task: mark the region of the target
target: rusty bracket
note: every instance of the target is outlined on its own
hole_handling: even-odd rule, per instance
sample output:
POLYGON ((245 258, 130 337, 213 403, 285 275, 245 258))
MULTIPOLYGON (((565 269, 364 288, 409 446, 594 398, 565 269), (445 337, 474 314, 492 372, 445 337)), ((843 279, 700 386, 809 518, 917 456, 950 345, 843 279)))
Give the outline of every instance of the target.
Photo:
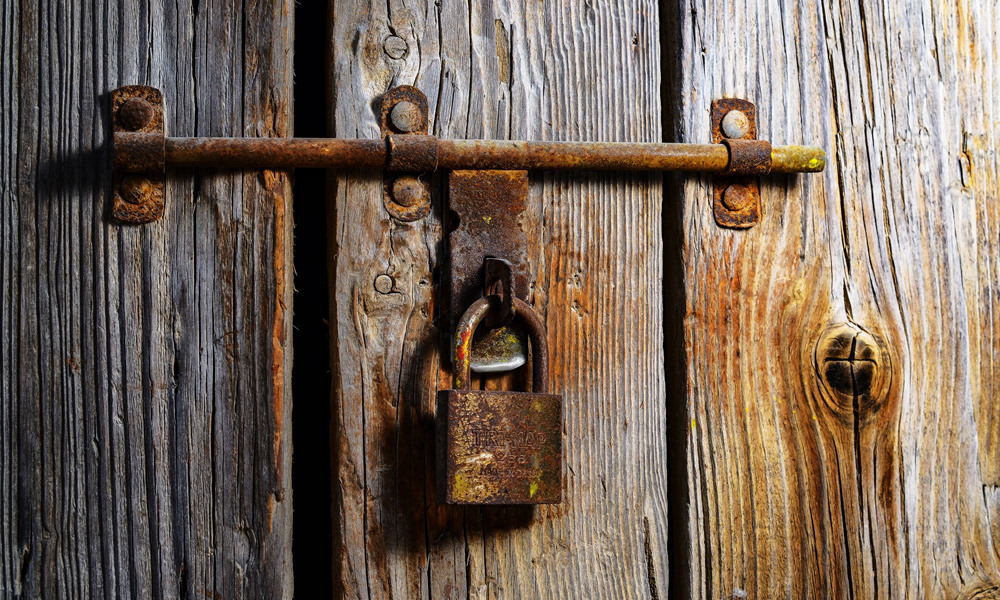
MULTIPOLYGON (((504 294, 527 301, 529 265, 527 254, 527 237, 522 227, 522 216, 528 196, 528 173, 523 170, 455 170, 449 174, 448 201, 453 223, 448 239, 449 257, 447 279, 450 320, 453 332, 463 311, 483 295, 484 290, 499 280, 504 294), (505 269, 510 273, 508 283, 503 283, 505 269)), ((484 325, 478 329, 472 345, 472 370, 478 372, 496 372, 512 370, 524 364, 527 358, 527 342, 524 332, 512 324, 491 323, 500 325, 492 329, 484 325)), ((506 297, 501 297, 501 307, 511 301, 506 297)))
POLYGON ((712 143, 723 144, 729 149, 729 160, 726 170, 714 176, 714 217, 719 226, 731 228, 751 228, 760 221, 762 214, 760 195, 759 176, 768 174, 771 170, 772 160, 772 148, 770 142, 757 140, 756 107, 752 102, 742 99, 728 98, 713 101, 711 109, 712 143))
POLYGON ((111 106, 113 141, 112 155, 113 165, 112 185, 114 190, 111 213, 113 217, 122 223, 143 224, 159 219, 164 211, 165 183, 165 138, 162 94, 157 88, 134 85, 115 89, 111 94, 111 106))
POLYGON ((437 169, 437 139, 428 135, 428 102, 423 92, 412 86, 404 85, 392 88, 384 95, 381 108, 381 132, 386 141, 388 158, 384 180, 383 202, 386 210, 394 218, 401 221, 412 222, 426 217, 431 208, 430 172, 437 169))

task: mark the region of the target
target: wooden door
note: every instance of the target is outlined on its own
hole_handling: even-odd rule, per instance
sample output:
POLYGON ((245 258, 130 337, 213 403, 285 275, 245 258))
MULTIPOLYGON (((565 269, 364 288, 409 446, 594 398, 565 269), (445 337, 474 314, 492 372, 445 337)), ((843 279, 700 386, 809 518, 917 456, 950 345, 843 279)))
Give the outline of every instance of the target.
POLYGON ((330 219, 334 390, 336 584, 347 597, 666 597, 693 598, 996 598, 1000 591, 1000 416, 992 379, 1000 323, 993 310, 997 277, 996 98, 997 13, 989 3, 818 3, 470 2, 331 2, 331 134, 375 137, 378 97, 395 84, 415 84, 430 97, 432 133, 444 137, 707 142, 712 99, 739 96, 757 103, 759 135, 774 142, 822 145, 831 159, 821 176, 773 176, 762 183, 764 219, 749 231, 722 230, 713 220, 710 177, 580 173, 534 173, 526 228, 532 260, 532 303, 544 314, 553 355, 554 389, 565 395, 566 495, 563 505, 532 510, 446 507, 433 502, 432 392, 449 384, 439 349, 441 212, 414 224, 395 222, 382 210, 379 172, 343 172, 336 179, 330 219), (389 294, 374 289, 379 274, 393 277, 389 294))
MULTIPOLYGON (((533 176, 525 222, 532 265, 530 299, 547 323, 553 388, 564 395, 565 493, 562 505, 491 509, 438 505, 434 499, 433 418, 435 389, 447 389, 451 377, 440 350, 447 327, 440 314, 441 210, 414 224, 393 221, 383 209, 381 173, 377 171, 340 172, 330 198, 335 208, 330 221, 333 343, 336 512, 335 583, 346 597, 447 598, 667 597, 667 430, 662 335, 662 177, 658 174, 540 173, 533 176), (394 279, 390 293, 379 293, 373 281, 382 273, 394 279)), ((413 84, 428 94, 432 133, 443 138, 640 141, 661 141, 658 9, 655 2, 576 3, 572 2, 361 2, 331 1, 331 134, 344 137, 378 137, 378 98, 394 85, 413 84)), ((444 192, 437 181, 435 205, 439 207, 444 192)))
POLYGON ((704 179, 684 178, 676 184, 678 253, 684 296, 669 308, 683 324, 684 388, 669 399, 684 451, 674 453, 673 554, 680 597, 977 598, 1000 598, 1000 404, 995 381, 1000 359, 1000 313, 996 309, 1000 202, 997 186, 998 71, 1000 23, 996 6, 987 2, 804 3, 798 4, 695 2, 665 18, 665 45, 675 49, 671 68, 678 88, 668 96, 674 138, 704 140, 709 128, 705 107, 711 98, 735 94, 757 102, 759 135, 775 141, 816 143, 826 148, 831 164, 822 176, 771 177, 762 188, 765 216, 760 225, 744 232, 718 229, 711 217, 704 179))
MULTIPOLYGON (((434 177, 434 212, 424 220, 404 224, 385 214, 380 171, 331 171, 329 217, 334 497, 334 586, 338 596, 378 598, 1000 598, 1000 408, 994 383, 1000 353, 997 122, 1000 12, 981 0, 830 3, 591 1, 329 0, 329 134, 376 138, 379 97, 394 85, 415 84, 430 97, 431 132, 443 138, 707 142, 711 100, 735 95, 756 102, 760 138, 825 146, 831 165, 823 175, 773 176, 762 181, 763 220, 750 230, 719 229, 712 217, 710 176, 575 172, 533 172, 525 226, 532 266, 530 301, 545 318, 552 355, 552 388, 564 398, 565 497, 559 506, 479 509, 438 505, 434 499, 433 396, 452 379, 441 353, 448 327, 441 315, 444 178, 434 177)), ((166 215, 158 222, 136 228, 109 219, 108 92, 123 84, 149 84, 164 90, 168 135, 289 136, 293 3, 285 1, 46 2, 6 2, 0 12, 0 199, 0 597, 271 598, 293 596, 290 423, 291 200, 287 174, 267 171, 168 171, 166 215)))
POLYGON ((164 91, 167 132, 172 135, 283 136, 288 131, 291 82, 290 35, 291 1, 72 2, 5 2, 0 12, 2 227, 2 337, 0 389, 0 598, 290 598, 291 510, 289 420, 291 214, 288 181, 284 173, 168 170, 165 217, 146 226, 123 225, 110 220, 109 91, 125 84, 153 85, 164 91))

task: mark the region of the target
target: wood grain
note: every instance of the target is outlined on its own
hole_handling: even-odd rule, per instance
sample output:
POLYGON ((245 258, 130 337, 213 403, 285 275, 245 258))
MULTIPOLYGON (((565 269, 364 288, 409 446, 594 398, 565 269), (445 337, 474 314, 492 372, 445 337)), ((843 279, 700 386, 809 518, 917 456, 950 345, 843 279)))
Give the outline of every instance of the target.
POLYGON ((0 596, 23 598, 270 598, 291 596, 290 441, 282 437, 288 428, 291 220, 287 177, 270 172, 169 172, 166 215, 148 226, 124 226, 109 221, 108 91, 124 84, 152 84, 165 92, 167 132, 179 135, 283 136, 288 130, 291 77, 290 1, 230 3, 202 0, 193 2, 5 2, 0 16, 2 181, 2 347, 0 387, 0 596))
POLYGON ((749 232, 719 229, 711 216, 711 192, 705 177, 683 180, 684 339, 687 435, 683 452, 670 466, 686 469, 675 505, 677 583, 681 597, 994 598, 1000 576, 1000 513, 998 509, 1000 414, 995 397, 1000 315, 996 308, 998 195, 996 59, 1000 35, 995 5, 974 0, 950 5, 919 1, 785 4, 704 0, 665 11, 664 36, 678 48, 669 70, 679 78, 668 109, 679 141, 704 141, 709 136, 709 103, 715 97, 738 96, 757 102, 759 135, 775 143, 822 144, 832 159, 824 176, 773 177, 762 185, 764 220, 749 232), (873 346, 878 359, 842 370, 840 382, 826 353, 836 331, 846 332, 847 347, 873 346), (859 369, 871 367, 882 383, 869 389, 859 369))
MULTIPOLYGON (((391 221, 382 207, 380 172, 354 171, 337 175, 330 228, 332 342, 337 545, 335 582, 345 597, 469 598, 666 597, 666 408, 664 402, 661 283, 662 261, 660 176, 655 174, 534 174, 525 225, 533 267, 531 300, 547 322, 554 390, 564 395, 564 450, 566 490, 563 505, 533 509, 448 507, 435 503, 433 479, 433 401, 435 389, 449 387, 448 365, 440 361, 447 320, 439 307, 442 181, 435 179, 435 212, 425 220, 409 224, 391 221), (392 275, 396 287, 386 295, 375 290, 373 280, 380 273, 392 275)), ((430 99, 432 133, 443 138, 483 138, 659 141, 660 134, 657 6, 648 2, 547 3, 422 1, 332 2, 331 135, 377 138, 379 96, 396 84, 416 84, 430 99)))

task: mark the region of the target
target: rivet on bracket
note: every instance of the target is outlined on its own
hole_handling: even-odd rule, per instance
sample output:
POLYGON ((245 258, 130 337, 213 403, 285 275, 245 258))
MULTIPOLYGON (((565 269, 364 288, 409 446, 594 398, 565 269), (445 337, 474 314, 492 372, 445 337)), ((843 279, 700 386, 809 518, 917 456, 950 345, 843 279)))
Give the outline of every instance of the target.
POLYGON ((388 155, 399 164, 390 164, 383 177, 384 181, 383 203, 390 216, 401 221, 415 221, 427 217, 431 208, 430 176, 422 172, 392 172, 394 168, 436 165, 436 144, 433 145, 433 156, 427 156, 428 106, 427 98, 420 90, 412 86, 404 85, 390 89, 383 97, 381 111, 381 133, 391 147, 388 155))

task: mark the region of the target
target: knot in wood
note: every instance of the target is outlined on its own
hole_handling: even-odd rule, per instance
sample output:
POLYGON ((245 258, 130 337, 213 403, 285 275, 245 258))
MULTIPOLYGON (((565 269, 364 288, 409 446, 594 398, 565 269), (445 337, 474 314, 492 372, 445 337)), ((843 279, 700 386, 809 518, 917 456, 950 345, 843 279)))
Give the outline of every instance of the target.
POLYGON ((408 47, 406 43, 402 38, 392 35, 387 37, 383 44, 383 50, 390 58, 398 60, 403 58, 407 55, 408 47))
POLYGON ((868 411, 883 400, 886 395, 891 370, 888 352, 875 336, 850 322, 830 326, 817 342, 815 358, 817 373, 829 391, 833 392, 835 407, 838 411, 851 412, 858 410, 868 411))
POLYGON ((987 583, 980 584, 965 590, 959 595, 957 600, 1000 600, 1000 583, 987 583))

